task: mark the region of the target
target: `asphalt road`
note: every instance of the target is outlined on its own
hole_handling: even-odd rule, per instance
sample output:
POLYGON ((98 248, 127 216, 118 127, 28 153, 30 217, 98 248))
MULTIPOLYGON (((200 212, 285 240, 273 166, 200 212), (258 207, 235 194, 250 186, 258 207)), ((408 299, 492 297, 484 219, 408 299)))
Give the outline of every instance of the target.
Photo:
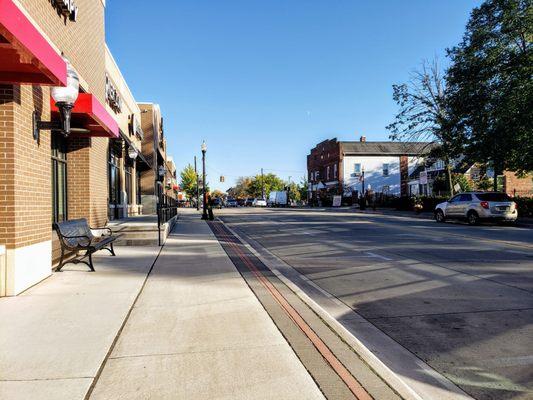
POLYGON ((222 220, 258 242, 308 278, 321 288, 337 298, 476 399, 533 399, 533 229, 503 226, 471 226, 455 223, 438 224, 432 221, 398 216, 361 214, 353 211, 261 209, 241 208, 217 211, 222 220))

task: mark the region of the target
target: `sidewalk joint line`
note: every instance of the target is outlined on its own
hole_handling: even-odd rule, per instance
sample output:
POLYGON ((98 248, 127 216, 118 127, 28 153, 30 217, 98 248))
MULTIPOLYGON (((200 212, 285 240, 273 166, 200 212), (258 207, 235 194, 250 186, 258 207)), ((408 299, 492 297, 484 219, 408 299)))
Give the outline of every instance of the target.
POLYGON ((124 328, 138 300, 146 285, 148 279, 152 272, 154 267, 160 256, 166 244, 163 244, 159 249, 158 253, 149 269, 141 287, 129 309, 121 325, 114 338, 112 343, 91 384, 83 400, 89 400, 100 377, 113 351, 124 328))

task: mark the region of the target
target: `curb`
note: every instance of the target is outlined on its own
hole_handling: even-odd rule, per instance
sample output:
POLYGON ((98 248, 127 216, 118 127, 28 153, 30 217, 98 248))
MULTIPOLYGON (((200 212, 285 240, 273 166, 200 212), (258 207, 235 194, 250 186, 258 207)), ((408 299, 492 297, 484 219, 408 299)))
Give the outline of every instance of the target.
MULTIPOLYGON (((267 259, 230 227, 224 223, 227 229, 245 246, 257 257, 306 304, 343 340, 352 347, 356 354, 364 361, 394 390, 405 400, 434 400, 438 399, 455 400, 474 400, 470 396, 445 377, 417 357, 412 355, 418 371, 424 371, 425 375, 440 385, 436 388, 425 382, 420 382, 415 389, 400 375, 392 370, 374 354, 371 350, 349 331, 326 310, 311 298, 295 283, 272 265, 272 262, 267 259)), ((288 266, 296 276, 314 287, 313 283, 267 249, 263 248, 266 253, 277 261, 288 266)), ((338 300, 317 286, 315 287, 333 301, 338 300)), ((362 320, 367 321, 354 312, 362 320)), ((387 335, 381 334, 392 340, 387 335)))

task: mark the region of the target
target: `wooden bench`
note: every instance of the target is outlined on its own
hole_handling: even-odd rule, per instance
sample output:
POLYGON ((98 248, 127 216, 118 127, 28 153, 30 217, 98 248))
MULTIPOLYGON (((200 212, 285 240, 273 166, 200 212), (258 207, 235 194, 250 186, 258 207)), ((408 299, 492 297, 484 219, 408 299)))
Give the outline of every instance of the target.
POLYGON ((57 233, 61 244, 61 257, 57 271, 61 271, 62 267, 68 263, 83 263, 89 266, 91 271, 95 272, 92 261, 92 254, 99 250, 106 249, 115 257, 113 242, 116 238, 112 233, 110 228, 91 228, 86 219, 76 219, 52 224, 57 233), (67 261, 63 262, 66 252, 75 252, 75 256, 67 261), (88 262, 83 260, 88 256, 88 262), (84 251, 84 254, 78 254, 84 251))

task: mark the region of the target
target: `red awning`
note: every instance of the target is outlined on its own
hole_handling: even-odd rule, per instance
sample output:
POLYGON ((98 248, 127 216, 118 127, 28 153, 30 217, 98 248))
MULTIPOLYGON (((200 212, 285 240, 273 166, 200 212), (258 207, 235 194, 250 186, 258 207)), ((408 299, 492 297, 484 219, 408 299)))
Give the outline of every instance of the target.
POLYGON ((34 83, 43 85, 66 86, 67 82, 67 70, 66 63, 41 34, 12 0, 0 0, 0 82, 9 83, 34 83))
MULTIPOLYGON (((100 137, 119 138, 119 129, 118 124, 101 103, 96 98, 94 95, 87 93, 80 93, 76 101, 72 110, 71 122, 71 126, 74 130, 73 135, 85 137, 100 137), (75 128, 89 129, 90 133, 79 133, 75 132, 75 128)), ((56 107, 53 99, 50 99, 51 103, 51 112, 57 115, 59 114, 58 108, 56 107)))

